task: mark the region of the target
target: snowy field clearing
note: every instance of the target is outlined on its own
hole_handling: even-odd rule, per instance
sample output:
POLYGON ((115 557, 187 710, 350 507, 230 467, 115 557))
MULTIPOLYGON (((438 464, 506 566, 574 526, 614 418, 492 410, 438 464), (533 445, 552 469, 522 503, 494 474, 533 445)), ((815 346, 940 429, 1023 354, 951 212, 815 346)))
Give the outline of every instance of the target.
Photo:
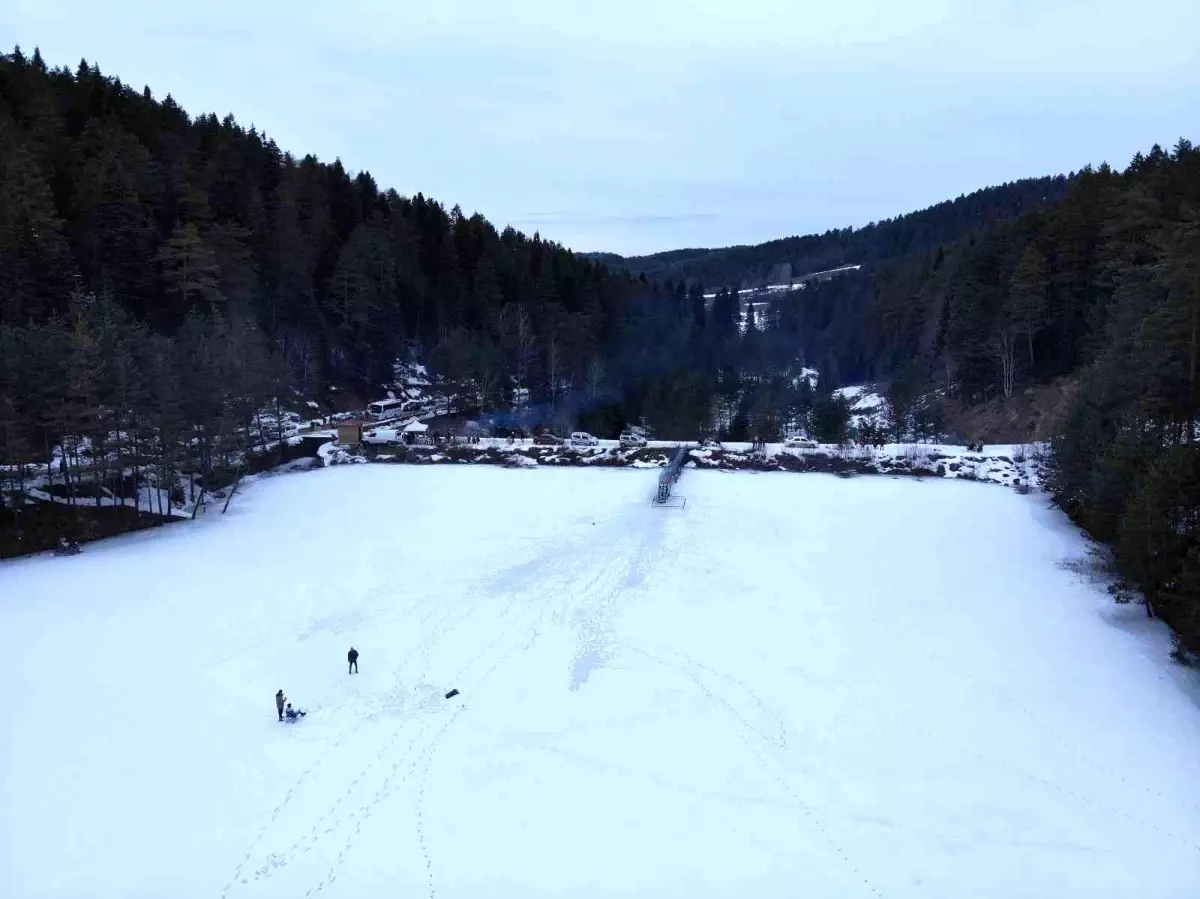
POLYGON ((1083 540, 1043 499, 991 486, 881 478, 687 472, 679 486, 688 508, 660 511, 647 504, 658 472, 351 466, 260 480, 235 499, 229 513, 90 546, 78 558, 36 558, 0 564, 0 897, 73 899, 429 896, 492 899, 545 896, 812 897, 1196 897, 1200 876, 1200 691, 1189 674, 1168 664, 1163 633, 1061 564, 1085 555, 1083 540), (310 715, 296 725, 277 723, 272 696, 280 687, 310 715), (361 651, 361 674, 348 677, 344 655, 352 643, 361 651))

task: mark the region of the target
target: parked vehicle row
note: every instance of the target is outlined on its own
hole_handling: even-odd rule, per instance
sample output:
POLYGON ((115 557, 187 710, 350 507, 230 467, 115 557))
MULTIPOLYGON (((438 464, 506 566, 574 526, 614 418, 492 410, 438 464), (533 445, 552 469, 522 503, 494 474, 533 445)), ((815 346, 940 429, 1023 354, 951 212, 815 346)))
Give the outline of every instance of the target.
MULTIPOLYGON (((568 446, 579 449, 600 446, 600 440, 589 432, 573 431, 568 438, 561 437, 548 430, 544 430, 532 437, 532 444, 540 446, 568 446)), ((366 432, 363 437, 364 443, 377 444, 402 443, 401 429, 392 427, 380 426, 366 432)), ((618 443, 621 448, 628 449, 648 447, 648 439, 641 432, 626 430, 619 435, 618 443)), ((784 439, 783 446, 788 449, 817 449, 821 445, 815 440, 799 434, 784 439)), ((707 437, 700 442, 701 449, 720 450, 725 446, 715 438, 707 437)), ((512 432, 507 435, 512 439, 521 439, 519 432, 512 432)))

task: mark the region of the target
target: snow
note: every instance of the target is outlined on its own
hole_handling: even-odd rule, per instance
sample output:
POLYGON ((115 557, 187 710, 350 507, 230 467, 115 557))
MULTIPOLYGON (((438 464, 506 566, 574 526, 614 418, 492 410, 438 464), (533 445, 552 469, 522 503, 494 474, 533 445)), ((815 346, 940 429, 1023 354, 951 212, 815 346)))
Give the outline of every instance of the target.
POLYGON ((850 426, 857 429, 867 424, 877 429, 887 429, 891 422, 890 405, 885 397, 875 391, 871 386, 855 385, 836 389, 832 392, 850 403, 850 426))
POLYGON ((90 545, 76 558, 37 557, 0 564, 0 896, 39 899, 435 896, 450 899, 544 896, 855 897, 1193 897, 1200 861, 1200 687, 1192 673, 1169 664, 1163 630, 1074 572, 1088 545, 1043 499, 981 485, 905 479, 687 471, 679 483, 686 511, 651 507, 657 471, 355 465, 257 480, 240 490, 228 513, 90 545), (271 696, 280 688, 310 715, 298 724, 278 724, 271 696), (347 676, 345 652, 358 647, 362 674, 347 676))
MULTIPOLYGON (((765 293, 773 293, 788 292, 805 289, 807 282, 813 280, 827 280, 837 275, 860 270, 862 264, 850 264, 831 269, 808 273, 804 275, 798 276, 788 283, 769 284, 762 287, 740 288, 735 292, 739 295, 755 295, 765 293)), ((717 291, 702 294, 705 299, 714 299, 717 295, 717 291)))
MULTIPOLYGON (((886 444, 880 447, 825 445, 793 448, 781 443, 758 447, 746 442, 723 442, 718 446, 689 449, 689 467, 742 471, 842 472, 851 474, 906 475, 980 481, 1025 489, 1040 489, 1048 448, 1044 445, 995 445, 975 453, 960 446, 935 444, 886 444)), ((399 459, 408 463, 498 464, 625 467, 639 469, 664 467, 677 443, 652 440, 646 448, 621 448, 617 441, 601 440, 596 447, 581 448, 565 444, 537 445, 527 439, 510 442, 501 438, 483 438, 477 443, 454 443, 454 454, 443 454, 430 444, 409 446, 404 455, 390 454, 375 459, 399 459)), ((388 443, 388 433, 378 428, 364 437, 365 443, 388 443)), ((325 460, 352 461, 346 453, 338 455, 334 446, 319 451, 325 460)))
POLYGON ((815 389, 819 381, 819 373, 817 369, 806 367, 801 367, 798 374, 792 378, 792 382, 793 386, 799 386, 800 381, 805 381, 811 389, 815 389))
POLYGON ((356 463, 365 463, 369 461, 363 456, 354 454, 346 447, 332 441, 319 446, 317 452, 324 466, 333 466, 356 463))

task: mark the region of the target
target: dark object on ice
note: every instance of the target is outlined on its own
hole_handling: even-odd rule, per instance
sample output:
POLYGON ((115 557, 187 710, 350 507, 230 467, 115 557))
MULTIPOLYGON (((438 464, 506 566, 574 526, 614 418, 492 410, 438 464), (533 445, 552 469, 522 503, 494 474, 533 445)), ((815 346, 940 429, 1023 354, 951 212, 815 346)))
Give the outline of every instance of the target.
POLYGON ((290 703, 288 703, 284 714, 289 721, 293 721, 306 715, 306 711, 293 709, 290 703))
POLYGON ((276 694, 275 699, 279 720, 283 720, 286 698, 281 688, 276 694))
POLYGON ((357 662, 359 655, 358 651, 355 648, 351 647, 347 656, 349 665, 348 673, 358 673, 358 668, 357 662))
POLYGON ((457 689, 453 689, 446 694, 445 693, 445 698, 448 699, 452 698, 455 696, 459 695, 459 691, 457 689))
POLYGON ((54 553, 57 556, 68 556, 77 554, 81 552, 81 548, 76 540, 69 541, 64 537, 60 539, 58 547, 55 548, 54 553))

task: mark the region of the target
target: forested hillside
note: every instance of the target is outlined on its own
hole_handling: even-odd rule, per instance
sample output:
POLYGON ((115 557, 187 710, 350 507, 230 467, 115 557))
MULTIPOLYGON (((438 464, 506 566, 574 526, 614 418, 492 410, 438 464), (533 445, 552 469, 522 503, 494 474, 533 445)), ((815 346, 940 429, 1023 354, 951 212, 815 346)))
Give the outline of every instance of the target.
POLYGON ((418 358, 482 410, 499 412, 529 427, 587 425, 607 434, 643 417, 663 435, 690 437, 711 428, 775 432, 808 409, 808 386, 796 340, 796 306, 779 309, 771 333, 740 333, 738 303, 725 294, 707 309, 698 287, 634 277, 510 228, 499 231, 480 215, 467 216, 423 196, 403 197, 333 163, 291 156, 255 129, 208 113, 192 118, 167 95, 160 101, 82 61, 73 73, 17 51, 0 59, 0 334, 4 349, 0 365, 0 452, 9 459, 48 459, 57 445, 105 444, 116 431, 132 445, 119 451, 139 458, 152 449, 161 473, 186 465, 214 478, 245 450, 240 443, 254 410, 354 394, 362 401, 385 388, 397 359, 418 358), (144 436, 115 426, 128 419, 146 430, 144 436))
POLYGON ((1169 153, 1157 146, 1135 157, 1124 171, 1088 167, 1072 178, 1060 202, 1007 223, 994 224, 930 250, 866 264, 861 271, 803 289, 794 326, 804 353, 832 382, 884 379, 901 427, 932 396, 943 406, 1015 401, 1025 389, 1065 376, 1079 381, 1053 442, 1051 490, 1055 500, 1094 536, 1116 547, 1118 564, 1129 584, 1147 597, 1147 610, 1166 617, 1192 649, 1200 649, 1200 452, 1197 448, 1197 369, 1200 362, 1200 151, 1181 138, 1169 153))
POLYGON ((847 409, 830 392, 838 384, 885 381, 896 439, 945 435, 943 408, 1015 400, 1028 388, 1066 376, 1080 383, 1053 447, 1055 499, 1093 534, 1116 545, 1123 573, 1194 646, 1200 644, 1200 458, 1195 451, 1200 327, 1200 154, 1186 141, 1136 157, 1124 171, 1088 167, 1073 176, 1016 182, 867 228, 698 255, 693 250, 661 255, 634 275, 615 257, 585 257, 419 195, 405 198, 338 164, 294 157, 255 129, 209 114, 191 117, 167 95, 160 101, 82 61, 73 73, 17 51, 0 59, 0 473, 0 529, 18 527, 31 465, 61 481, 42 486, 70 495, 139 497, 139 488, 178 489, 179 478, 218 484, 246 463, 254 420, 280 421, 282 410, 351 395, 367 400, 389 382, 397 359, 421 360, 483 414, 494 412, 528 426, 587 427, 607 435, 642 417, 662 436, 692 439, 702 433, 771 439, 800 426, 828 441, 847 439, 847 409), (766 297, 747 327, 734 284, 770 279, 780 262, 793 274, 861 262, 861 271, 766 297))
POLYGON ((845 380, 886 377, 895 411, 902 417, 923 397, 967 406, 987 400, 1011 402, 1027 388, 1067 375, 1079 381, 1053 442, 1051 490, 1055 500, 1094 536, 1115 546, 1122 575, 1147 598, 1147 611, 1166 617, 1192 649, 1200 649, 1200 453, 1197 446, 1197 370, 1200 363, 1200 152, 1182 138, 1169 153, 1154 145, 1148 154, 1138 154, 1124 171, 1086 168, 1072 179, 1061 202, 1008 223, 992 225, 932 251, 879 262, 857 273, 805 288, 798 328, 804 346, 822 371, 845 380))
POLYGON ((404 198, 378 187, 368 173, 350 175, 340 164, 293 157, 256 130, 209 114, 192 119, 167 96, 161 103, 82 62, 74 75, 15 54, 0 61, 0 151, 3 164, 1 311, 6 324, 68 318, 73 294, 111 300, 131 319, 162 335, 176 335, 189 316, 247 321, 260 329, 280 351, 302 391, 318 391, 328 385, 373 385, 388 377, 393 360, 415 342, 426 352, 440 352, 492 388, 501 353, 532 337, 541 348, 556 347, 565 374, 581 380, 585 362, 613 343, 630 305, 654 294, 640 282, 608 272, 547 242, 508 230, 499 233, 480 216, 467 217, 422 196, 404 198))
MULTIPOLYGON (((674 364, 657 352, 672 315, 671 292, 593 263, 550 242, 503 229, 419 195, 409 198, 379 187, 369 175, 282 151, 265 134, 211 114, 191 118, 167 95, 161 102, 82 61, 75 72, 48 69, 36 51, 29 59, 18 50, 0 60, 0 454, 7 458, 44 457, 68 436, 101 439, 125 415, 153 433, 164 466, 190 453, 194 434, 202 447, 231 437, 256 407, 352 390, 360 396, 381 391, 397 358, 416 357, 472 390, 480 406, 507 409, 515 392, 543 417, 644 395, 659 373, 674 364)), ((215 463, 206 450, 194 462, 210 472, 215 463)))
POLYGON ((598 259, 654 280, 699 281, 708 288, 749 288, 784 282, 807 273, 832 269, 842 265, 865 264, 936 249, 986 225, 1016 219, 1022 214, 1057 202, 1064 195, 1069 179, 1065 176, 1026 179, 982 190, 914 212, 858 228, 833 229, 822 234, 784 238, 756 245, 708 249, 678 249, 640 257, 623 257, 613 254, 592 254, 598 259))

